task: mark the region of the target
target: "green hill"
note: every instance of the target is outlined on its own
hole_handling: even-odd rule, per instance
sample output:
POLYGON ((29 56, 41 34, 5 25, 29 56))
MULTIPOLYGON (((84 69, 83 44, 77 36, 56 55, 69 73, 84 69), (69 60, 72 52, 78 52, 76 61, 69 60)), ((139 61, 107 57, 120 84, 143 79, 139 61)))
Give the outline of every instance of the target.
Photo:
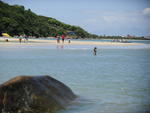
POLYGON ((24 6, 14 5, 12 6, 8 4, 1 1, 0 2, 0 34, 4 32, 6 32, 12 36, 17 35, 25 34, 29 36, 43 37, 54 36, 57 34, 61 34, 70 35, 71 37, 78 38, 95 38, 98 36, 89 33, 80 27, 76 26, 69 25, 59 21, 53 18, 42 16, 40 16, 32 12, 30 9, 26 10, 25 10, 24 6))

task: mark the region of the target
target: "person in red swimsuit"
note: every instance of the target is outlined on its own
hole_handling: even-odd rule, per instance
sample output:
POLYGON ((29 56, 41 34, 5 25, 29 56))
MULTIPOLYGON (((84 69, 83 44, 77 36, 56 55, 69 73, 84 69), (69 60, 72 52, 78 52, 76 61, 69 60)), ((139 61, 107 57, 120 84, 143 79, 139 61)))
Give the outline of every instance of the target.
POLYGON ((65 37, 63 34, 61 37, 62 39, 63 44, 64 43, 65 37))

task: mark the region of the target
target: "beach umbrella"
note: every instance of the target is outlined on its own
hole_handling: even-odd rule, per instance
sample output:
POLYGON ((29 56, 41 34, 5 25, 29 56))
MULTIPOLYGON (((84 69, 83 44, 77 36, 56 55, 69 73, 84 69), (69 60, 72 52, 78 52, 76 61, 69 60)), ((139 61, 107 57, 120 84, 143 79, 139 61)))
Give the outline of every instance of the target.
POLYGON ((2 35, 7 43, 9 41, 8 38, 12 37, 10 35, 6 33, 2 33, 2 35))
POLYGON ((9 37, 10 37, 10 35, 6 33, 2 33, 2 36, 9 37))

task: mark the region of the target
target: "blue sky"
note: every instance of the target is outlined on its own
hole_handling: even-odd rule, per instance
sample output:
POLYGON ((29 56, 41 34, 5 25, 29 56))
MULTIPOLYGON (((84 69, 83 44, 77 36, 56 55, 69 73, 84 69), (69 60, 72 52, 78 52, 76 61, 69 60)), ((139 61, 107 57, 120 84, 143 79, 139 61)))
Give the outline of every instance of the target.
POLYGON ((54 18, 68 24, 79 26, 91 33, 101 35, 125 35, 129 34, 139 36, 150 36, 150 0, 2 0, 5 2, 13 5, 14 4, 23 5, 27 9, 31 8, 30 9, 37 14, 54 18))

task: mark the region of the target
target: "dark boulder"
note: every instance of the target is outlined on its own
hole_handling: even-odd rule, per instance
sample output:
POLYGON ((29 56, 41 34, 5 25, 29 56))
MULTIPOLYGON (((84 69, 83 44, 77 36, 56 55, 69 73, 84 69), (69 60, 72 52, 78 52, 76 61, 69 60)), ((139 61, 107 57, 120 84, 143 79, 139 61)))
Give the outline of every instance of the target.
POLYGON ((65 108, 70 102, 76 98, 75 94, 72 92, 70 88, 69 88, 65 85, 57 80, 49 76, 18 76, 8 81, 1 85, 0 86, 0 113, 43 113, 56 111, 56 110, 65 108))

